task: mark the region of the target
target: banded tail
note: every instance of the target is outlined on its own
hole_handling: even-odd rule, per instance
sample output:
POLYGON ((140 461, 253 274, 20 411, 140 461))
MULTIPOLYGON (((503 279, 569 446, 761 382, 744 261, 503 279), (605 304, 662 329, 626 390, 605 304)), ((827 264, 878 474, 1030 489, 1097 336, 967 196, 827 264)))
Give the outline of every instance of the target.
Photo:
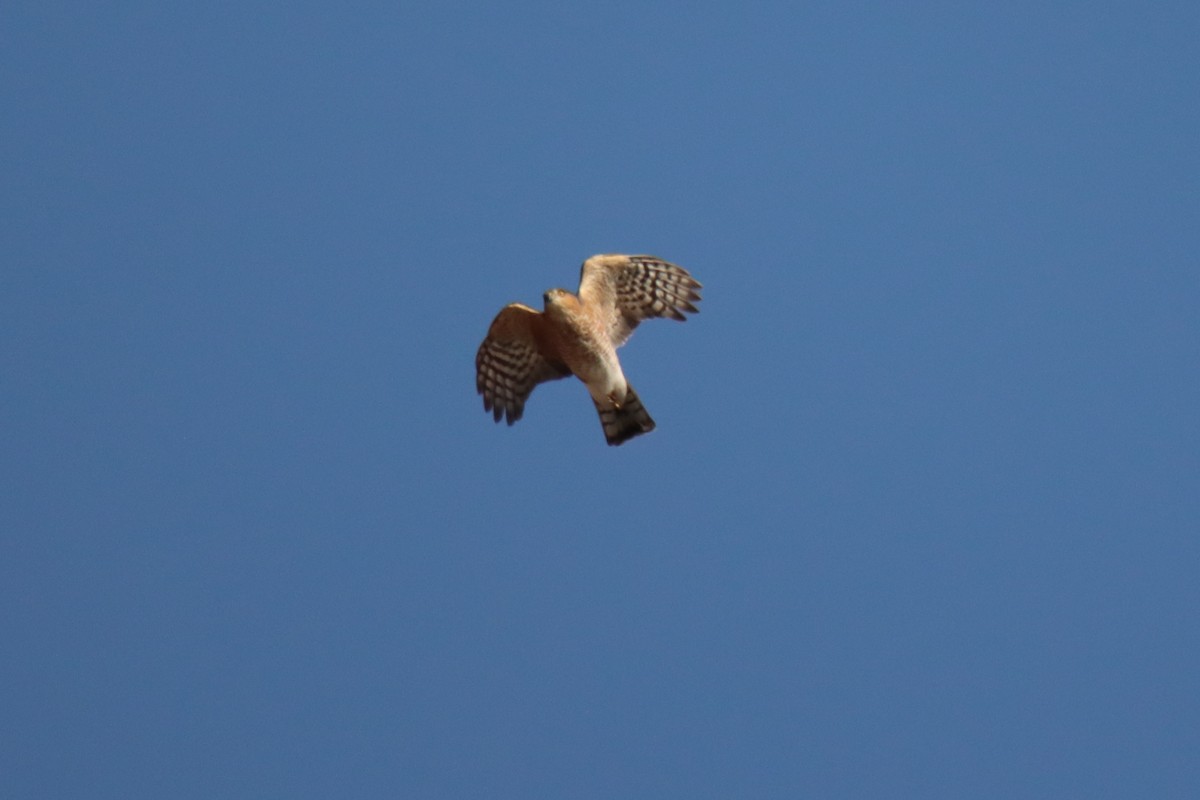
POLYGON ((603 406, 599 402, 595 403, 607 442, 611 446, 619 445, 630 439, 653 430, 657 426, 644 407, 635 391, 629 386, 623 404, 618 408, 603 406))

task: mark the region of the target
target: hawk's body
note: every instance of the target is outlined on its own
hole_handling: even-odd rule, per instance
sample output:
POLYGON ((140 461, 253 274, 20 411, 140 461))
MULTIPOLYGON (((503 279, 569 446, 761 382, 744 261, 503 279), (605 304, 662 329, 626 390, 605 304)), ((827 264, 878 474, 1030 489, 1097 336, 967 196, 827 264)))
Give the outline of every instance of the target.
POLYGON ((547 291, 543 313, 518 303, 509 304, 497 315, 477 353, 477 389, 497 422, 505 417, 510 425, 522 417, 525 401, 538 383, 574 375, 586 385, 600 416, 608 444, 616 445, 656 427, 624 375, 616 352, 643 319, 662 316, 684 321, 684 311, 696 313, 701 285, 682 268, 651 256, 597 255, 583 262, 578 296, 560 288, 547 291))

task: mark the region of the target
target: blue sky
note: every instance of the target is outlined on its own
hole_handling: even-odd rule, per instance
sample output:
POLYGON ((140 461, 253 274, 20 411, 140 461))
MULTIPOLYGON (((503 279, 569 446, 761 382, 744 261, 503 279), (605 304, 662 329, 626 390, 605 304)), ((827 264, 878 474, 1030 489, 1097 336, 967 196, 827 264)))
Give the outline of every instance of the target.
POLYGON ((16 797, 1194 797, 1200 789, 1200 375, 1200 56, 1200 13, 1192 3, 433 4, 12 4, 0 11, 0 263, 0 639, 0 794, 16 797), (570 380, 539 387, 516 427, 494 426, 474 391, 473 353, 498 308, 577 281, 579 262, 595 252, 649 252, 686 266, 706 287, 700 315, 643 325, 621 357, 659 429, 620 448, 607 448, 584 387, 570 380))

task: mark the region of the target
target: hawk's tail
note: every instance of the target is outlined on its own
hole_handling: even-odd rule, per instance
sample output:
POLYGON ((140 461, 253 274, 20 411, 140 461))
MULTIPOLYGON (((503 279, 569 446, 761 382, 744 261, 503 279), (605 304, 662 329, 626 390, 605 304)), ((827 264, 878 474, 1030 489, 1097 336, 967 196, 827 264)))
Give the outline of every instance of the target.
POLYGON ((596 402, 596 406, 608 445, 619 445, 632 438, 651 431, 655 428, 655 423, 643 406, 638 396, 632 387, 628 387, 624 401, 619 408, 610 407, 596 402))

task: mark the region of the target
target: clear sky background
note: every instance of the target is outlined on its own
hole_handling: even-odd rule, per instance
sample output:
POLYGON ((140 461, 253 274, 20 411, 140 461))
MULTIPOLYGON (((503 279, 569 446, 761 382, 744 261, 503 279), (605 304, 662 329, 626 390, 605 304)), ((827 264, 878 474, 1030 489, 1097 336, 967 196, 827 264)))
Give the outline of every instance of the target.
POLYGON ((61 3, 12 1, 0 9, 0 795, 7 797, 798 798, 1200 797, 1200 8, 1194 3, 61 3), (516 427, 495 426, 474 390, 473 354, 493 315, 510 300, 536 304, 550 286, 576 287, 579 262, 595 252, 651 253, 686 266, 706 287, 698 317, 644 324, 621 356, 659 429, 620 448, 607 448, 585 388, 569 380, 539 387, 516 427))

